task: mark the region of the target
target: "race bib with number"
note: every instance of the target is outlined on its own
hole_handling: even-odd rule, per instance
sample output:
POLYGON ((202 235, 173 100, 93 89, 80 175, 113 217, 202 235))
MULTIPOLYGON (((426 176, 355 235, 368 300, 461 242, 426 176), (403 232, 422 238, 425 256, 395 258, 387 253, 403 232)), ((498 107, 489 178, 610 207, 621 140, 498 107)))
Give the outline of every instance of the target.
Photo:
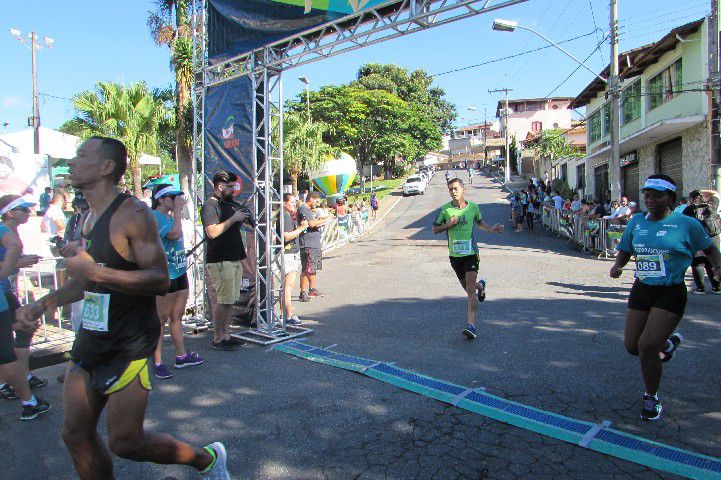
POLYGON ((175 266, 178 271, 182 271, 186 270, 187 266, 187 262, 185 250, 183 250, 175 252, 174 258, 174 262, 175 266))
POLYGON ((110 295, 85 291, 84 296, 81 315, 83 328, 87 330, 105 332, 109 331, 108 323, 109 313, 109 307, 110 295))
POLYGON ((636 278, 657 278, 666 276, 665 264, 662 254, 651 254, 647 255, 636 255, 636 278))
POLYGON ((452 249, 453 253, 460 255, 471 255, 473 252, 471 246, 471 240, 454 240, 452 243, 452 249))

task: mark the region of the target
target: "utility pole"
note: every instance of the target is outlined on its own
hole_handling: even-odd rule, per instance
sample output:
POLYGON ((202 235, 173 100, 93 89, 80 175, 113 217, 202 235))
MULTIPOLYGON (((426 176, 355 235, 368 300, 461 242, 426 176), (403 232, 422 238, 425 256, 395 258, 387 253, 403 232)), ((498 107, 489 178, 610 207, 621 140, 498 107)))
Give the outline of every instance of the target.
POLYGON ((719 110, 721 103, 721 81, 719 59, 719 53, 720 49, 718 32, 719 28, 719 0, 711 0, 711 12, 708 23, 709 47, 709 80, 711 91, 709 96, 710 136, 710 164, 711 170, 710 174, 711 178, 710 184, 717 192, 721 192, 721 116, 719 110))
MULTIPOLYGON (((611 0, 610 7, 610 31, 611 55, 609 84, 611 107, 611 122, 610 129, 611 151, 611 157, 609 163, 609 178, 611 190, 611 198, 616 199, 620 198, 622 190, 621 181, 620 158, 620 147, 619 143, 620 131, 619 70, 618 55, 619 50, 618 35, 618 11, 617 0, 611 0)), ((596 199, 605 203, 606 199, 596 199)))
POLYGON ((487 117, 487 107, 484 107, 484 120, 483 135, 484 157, 484 168, 486 168, 488 163, 487 146, 487 136, 488 132, 487 117))
POLYGON ((37 84, 36 52, 37 48, 37 38, 36 34, 33 30, 31 33, 31 53, 32 75, 33 103, 33 113, 31 121, 29 122, 33 128, 34 134, 34 153, 39 155, 40 151, 39 128, 40 124, 38 95, 37 84))
POLYGON ((510 154, 509 150, 508 127, 508 92, 513 90, 506 88, 499 88, 501 89, 488 90, 489 93, 495 93, 504 92, 504 100, 503 123, 505 154, 505 165, 504 180, 505 184, 510 184, 510 154))

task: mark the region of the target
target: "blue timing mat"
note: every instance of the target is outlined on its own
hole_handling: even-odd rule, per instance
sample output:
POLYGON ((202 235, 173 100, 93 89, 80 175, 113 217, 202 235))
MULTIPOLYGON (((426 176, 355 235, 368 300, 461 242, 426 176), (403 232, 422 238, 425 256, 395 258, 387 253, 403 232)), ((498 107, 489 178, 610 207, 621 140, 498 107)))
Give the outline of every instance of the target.
POLYGON ((666 445, 610 428, 610 421, 597 424, 551 413, 486 393, 478 389, 468 388, 403 369, 389 363, 352 356, 294 341, 290 341, 273 347, 274 349, 308 360, 360 373, 384 382, 515 426, 652 468, 695 479, 721 479, 721 460, 666 445))

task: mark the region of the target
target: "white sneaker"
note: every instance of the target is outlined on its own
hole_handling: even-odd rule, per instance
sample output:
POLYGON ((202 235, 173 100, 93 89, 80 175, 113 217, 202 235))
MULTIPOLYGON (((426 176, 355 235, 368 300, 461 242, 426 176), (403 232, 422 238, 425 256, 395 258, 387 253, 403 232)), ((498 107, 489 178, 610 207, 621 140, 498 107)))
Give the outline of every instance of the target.
POLYGON ((231 480, 231 477, 227 469, 226 460, 227 462, 227 453, 224 445, 220 442, 215 442, 207 446, 215 451, 216 455, 216 460, 213 468, 209 471, 201 475, 204 480, 231 480))

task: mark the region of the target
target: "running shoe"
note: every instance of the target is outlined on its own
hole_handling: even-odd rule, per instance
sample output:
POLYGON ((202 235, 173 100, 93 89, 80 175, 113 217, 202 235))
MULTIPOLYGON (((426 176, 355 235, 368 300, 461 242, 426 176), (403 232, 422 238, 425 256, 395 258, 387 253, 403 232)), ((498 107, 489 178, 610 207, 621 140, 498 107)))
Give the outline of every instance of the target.
POLYGON ((659 398, 649 395, 644 394, 643 401, 643 407, 640 416, 641 419, 654 421, 660 419, 663 410, 662 405, 659 398))
POLYGON ((212 341, 211 344, 211 348, 218 350, 225 351, 232 351, 236 350, 236 346, 224 340, 220 342, 216 342, 212 341))
POLYGON ((692 290, 692 293, 697 294, 705 294, 706 292, 705 288, 703 287, 697 287, 692 290))
POLYGON ((298 316, 292 316, 292 317, 286 320, 286 325, 295 326, 300 326, 304 324, 304 322, 299 319, 298 316))
POLYGON ((173 375, 164 363, 153 364, 153 369, 155 377, 161 379, 168 379, 173 377, 173 375))
POLYGON ((672 358, 675 351, 683 340, 683 336, 679 333, 675 333, 670 336, 668 340, 671 344, 671 348, 670 351, 660 351, 659 355, 662 362, 668 362, 672 358))
POLYGON ((202 364, 204 361, 204 359, 194 352, 188 352, 181 356, 176 356, 175 360, 174 367, 178 369, 202 364))
POLYGON ((486 290, 485 292, 486 283, 483 279, 478 282, 476 286, 477 288, 477 294, 479 302, 483 302, 486 298, 486 290))
POLYGON ((36 418, 39 414, 48 412, 51 407, 49 403, 37 396, 35 396, 36 401, 36 405, 23 405, 20 420, 31 420, 36 418))
POLYGON ((311 300, 309 295, 308 292, 301 291, 300 295, 299 296, 299 300, 302 302, 310 302, 310 300, 311 300))
POLYGON ((324 295, 320 293, 317 289, 313 288, 311 288, 308 293, 308 296, 311 297, 320 297, 324 296, 324 295))
POLYGON ((477 333, 475 325, 469 324, 462 331, 463 335, 464 335, 469 339, 473 340, 477 337, 477 333))
POLYGON ((721 287, 713 287, 711 291, 715 294, 721 294, 721 287))
POLYGON ((220 442, 215 442, 205 447, 211 449, 215 452, 216 456, 215 462, 209 471, 201 473, 203 480, 231 480, 230 474, 227 468, 227 453, 224 445, 220 442))
POLYGON ((39 388, 44 386, 48 383, 46 379, 43 379, 39 378, 32 373, 31 372, 28 382, 31 389, 39 388))
POLYGON ((0 389, 0 399, 9 400, 14 400, 19 399, 19 397, 12 386, 8 384, 4 384, 0 389))

